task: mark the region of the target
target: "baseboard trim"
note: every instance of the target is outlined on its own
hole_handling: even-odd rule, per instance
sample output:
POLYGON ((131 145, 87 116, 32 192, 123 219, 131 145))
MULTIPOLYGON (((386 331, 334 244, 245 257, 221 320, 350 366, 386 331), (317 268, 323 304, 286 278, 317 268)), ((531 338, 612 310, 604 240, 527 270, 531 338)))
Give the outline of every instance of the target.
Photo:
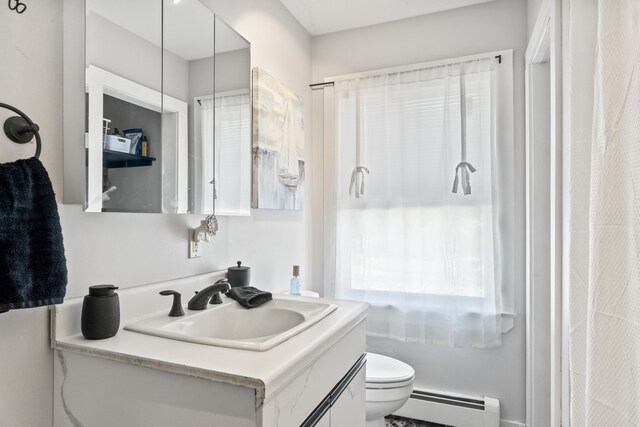
POLYGON ((526 427, 526 424, 515 421, 503 419, 500 419, 500 427, 526 427))

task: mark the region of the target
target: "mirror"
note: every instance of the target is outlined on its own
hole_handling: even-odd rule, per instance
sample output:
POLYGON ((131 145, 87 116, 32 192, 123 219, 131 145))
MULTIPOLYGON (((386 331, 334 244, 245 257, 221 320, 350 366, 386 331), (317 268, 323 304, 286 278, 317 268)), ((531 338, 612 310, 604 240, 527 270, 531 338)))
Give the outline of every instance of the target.
POLYGON ((86 72, 86 142, 87 183, 84 210, 94 212, 192 213, 205 214, 248 214, 250 201, 250 49, 249 44, 198 0, 136 0, 86 0, 85 60, 86 72), (216 68, 220 63, 224 72, 218 78, 216 68))
MULTIPOLYGON (((215 53, 215 15, 198 0, 162 0, 164 12, 163 33, 164 46, 163 57, 164 104, 163 119, 163 142, 169 146, 178 146, 181 151, 176 159, 171 159, 179 168, 166 168, 163 180, 164 192, 171 195, 171 187, 177 183, 186 183, 188 191, 179 191, 177 203, 180 212, 186 208, 189 213, 211 214, 214 209, 214 157, 214 109, 202 109, 196 101, 198 96, 204 93, 212 93, 215 83, 214 57, 215 53), (167 100, 172 97, 187 103, 187 146, 180 145, 184 130, 180 126, 180 112, 168 106, 167 100), (204 165, 197 170, 193 170, 196 165, 204 165)), ((164 201, 169 209, 173 201, 168 199, 164 201)))
MULTIPOLYGON (((205 123, 204 112, 213 111, 214 152, 194 153, 194 190, 198 196, 194 200, 203 201, 205 208, 212 205, 207 197, 215 197, 215 214, 220 215, 250 215, 251 147, 251 106, 250 85, 251 81, 250 44, 221 19, 216 16, 215 25, 215 87, 200 87, 194 99, 195 134, 197 140, 210 131, 211 126, 201 126, 205 123), (207 163, 212 158, 214 162, 214 168, 210 167, 207 163), (210 170, 214 170, 214 177, 207 174, 210 170), (214 185, 214 192, 210 191, 209 185, 214 185)), ((213 68, 213 63, 207 59, 193 64, 192 69, 195 77, 213 68)), ((211 144, 196 144, 195 148, 211 148, 211 144)), ((204 140, 209 140, 212 136, 207 136, 204 140)))

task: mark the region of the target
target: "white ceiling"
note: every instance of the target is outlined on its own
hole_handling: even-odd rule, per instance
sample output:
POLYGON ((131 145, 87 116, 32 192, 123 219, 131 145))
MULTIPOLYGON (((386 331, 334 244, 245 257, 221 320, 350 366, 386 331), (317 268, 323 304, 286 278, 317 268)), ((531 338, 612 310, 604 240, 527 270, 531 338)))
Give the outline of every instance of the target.
POLYGON ((318 35, 393 21, 485 2, 491 0, 280 0, 284 5, 311 35, 318 35))

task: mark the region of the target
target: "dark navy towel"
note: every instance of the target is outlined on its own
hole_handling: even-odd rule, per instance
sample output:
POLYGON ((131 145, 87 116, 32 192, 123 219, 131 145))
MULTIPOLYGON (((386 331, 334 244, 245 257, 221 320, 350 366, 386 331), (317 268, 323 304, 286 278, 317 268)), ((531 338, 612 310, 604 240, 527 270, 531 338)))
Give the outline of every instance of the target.
POLYGON ((48 174, 41 162, 36 157, 0 165, 0 312, 14 309, 27 308, 62 303, 65 295, 67 280, 67 273, 62 234, 55 196, 48 174))
POLYGON ((272 294, 269 292, 260 290, 254 287, 246 286, 244 287, 234 287, 229 290, 226 295, 237 301, 244 307, 248 309, 256 307, 272 299, 272 294))

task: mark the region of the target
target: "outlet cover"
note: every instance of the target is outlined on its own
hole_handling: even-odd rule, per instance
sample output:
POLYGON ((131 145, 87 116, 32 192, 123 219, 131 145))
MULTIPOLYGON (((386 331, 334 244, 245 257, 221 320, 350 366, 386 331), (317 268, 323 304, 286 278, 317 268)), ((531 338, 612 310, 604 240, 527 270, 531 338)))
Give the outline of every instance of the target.
POLYGON ((202 246, 203 242, 193 241, 191 233, 190 232, 189 247, 189 258, 199 258, 203 255, 201 254, 202 246))

